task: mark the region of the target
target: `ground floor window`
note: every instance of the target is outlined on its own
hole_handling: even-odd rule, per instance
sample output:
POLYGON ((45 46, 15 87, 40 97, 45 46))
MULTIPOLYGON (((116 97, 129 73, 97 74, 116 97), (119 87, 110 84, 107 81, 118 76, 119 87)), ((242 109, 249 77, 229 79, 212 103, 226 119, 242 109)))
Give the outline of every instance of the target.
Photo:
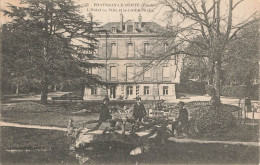
POLYGON ((133 95, 133 86, 127 86, 127 95, 133 95))
POLYGON ((168 86, 163 86, 163 95, 168 95, 168 86))
POLYGON ((149 95, 150 91, 149 93, 149 86, 144 86, 144 95, 149 95))
POLYGON ((116 98, 116 87, 114 86, 112 87, 110 87, 110 98, 116 98))
POLYGON ((91 87, 91 95, 97 95, 97 88, 95 87, 91 87))

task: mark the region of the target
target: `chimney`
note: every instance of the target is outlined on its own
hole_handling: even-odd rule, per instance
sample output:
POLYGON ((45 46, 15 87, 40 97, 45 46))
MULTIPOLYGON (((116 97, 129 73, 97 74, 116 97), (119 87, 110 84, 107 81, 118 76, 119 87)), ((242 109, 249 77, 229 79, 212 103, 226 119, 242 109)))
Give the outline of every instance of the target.
POLYGON ((123 19, 123 14, 121 12, 120 17, 120 25, 119 30, 122 31, 123 31, 123 22, 124 24, 123 19))
POLYGON ((140 13, 138 19, 139 20, 138 27, 140 30, 142 27, 142 17, 140 13))

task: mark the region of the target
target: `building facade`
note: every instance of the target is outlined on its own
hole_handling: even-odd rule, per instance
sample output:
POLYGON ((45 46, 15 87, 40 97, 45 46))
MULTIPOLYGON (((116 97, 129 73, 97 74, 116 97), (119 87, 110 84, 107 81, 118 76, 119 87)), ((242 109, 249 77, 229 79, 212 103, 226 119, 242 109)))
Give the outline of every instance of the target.
POLYGON ((94 55, 98 58, 89 61, 95 63, 103 63, 107 67, 93 68, 88 72, 99 75, 103 81, 109 84, 107 87, 101 86, 93 86, 89 88, 85 88, 84 95, 84 100, 99 100, 107 96, 114 100, 132 100, 138 96, 145 100, 163 99, 167 101, 173 101, 176 97, 175 84, 180 82, 180 73, 181 63, 177 63, 178 57, 174 56, 165 57, 168 51, 169 45, 166 41, 158 37, 158 32, 163 28, 154 22, 143 22, 140 14, 136 23, 134 20, 128 20, 124 22, 122 13, 119 22, 111 22, 106 24, 101 28, 108 33, 100 35, 98 45, 94 55), (160 56, 165 58, 160 58, 160 56))

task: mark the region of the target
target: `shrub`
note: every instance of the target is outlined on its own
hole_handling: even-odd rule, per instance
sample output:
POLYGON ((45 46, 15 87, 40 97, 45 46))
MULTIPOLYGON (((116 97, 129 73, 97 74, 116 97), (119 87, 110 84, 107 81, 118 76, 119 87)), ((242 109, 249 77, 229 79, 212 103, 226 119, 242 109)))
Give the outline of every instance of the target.
POLYGON ((213 94, 213 86, 211 85, 206 85, 205 88, 206 94, 208 94, 210 96, 214 95, 213 94))
POLYGON ((203 82, 197 82, 189 81, 191 82, 179 83, 181 84, 176 84, 176 91, 179 93, 183 93, 198 94, 205 94, 205 83, 203 82))
POLYGON ((34 102, 20 102, 22 103, 18 103, 4 107, 2 110, 4 112, 43 112, 48 111, 47 107, 41 104, 34 102))
POLYGON ((192 119, 191 122, 191 126, 190 130, 192 130, 191 133, 197 132, 200 136, 209 137, 220 135, 226 132, 230 129, 235 125, 235 117, 234 117, 229 109, 225 108, 225 105, 221 105, 218 109, 215 109, 211 106, 203 106, 199 108, 195 109, 195 110, 191 115, 192 119))

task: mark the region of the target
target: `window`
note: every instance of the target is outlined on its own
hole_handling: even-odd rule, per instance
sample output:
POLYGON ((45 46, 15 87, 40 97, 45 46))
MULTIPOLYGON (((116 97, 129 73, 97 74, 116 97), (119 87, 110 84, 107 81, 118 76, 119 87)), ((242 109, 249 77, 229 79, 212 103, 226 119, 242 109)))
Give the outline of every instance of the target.
POLYGON ((91 95, 97 95, 97 88, 95 87, 91 87, 91 95))
POLYGON ((131 81, 135 80, 134 79, 134 67, 130 66, 129 66, 127 67, 126 68, 126 77, 128 82, 131 81))
POLYGON ((133 25, 127 25, 127 33, 133 33, 133 25))
POLYGON ((111 66, 110 69, 110 80, 113 80, 111 81, 115 80, 114 81, 117 80, 117 67, 115 66, 111 66))
POLYGON ((133 43, 127 43, 127 56, 130 57, 134 57, 134 48, 133 43))
POLYGON ((143 69, 144 73, 144 80, 150 80, 150 76, 151 74, 150 69, 148 70, 145 68, 143 69))
POLYGON ((149 86, 144 86, 144 95, 149 95, 149 86))
POLYGON ((112 33, 116 33, 117 31, 116 27, 112 27, 112 33))
POLYGON ((170 67, 166 66, 163 66, 162 71, 163 73, 162 74, 163 78, 162 76, 163 80, 164 81, 169 81, 170 79, 170 67))
POLYGON ((168 43, 164 43, 164 52, 167 52, 168 48, 168 43))
POLYGON ((144 54, 148 54, 149 50, 149 43, 144 43, 144 54))
POLYGON ((117 57, 117 47, 116 43, 111 43, 111 57, 117 57))
POLYGON ((133 95, 133 86, 127 86, 127 95, 133 95))
POLYGON ((168 86, 163 86, 163 95, 168 95, 168 86))

